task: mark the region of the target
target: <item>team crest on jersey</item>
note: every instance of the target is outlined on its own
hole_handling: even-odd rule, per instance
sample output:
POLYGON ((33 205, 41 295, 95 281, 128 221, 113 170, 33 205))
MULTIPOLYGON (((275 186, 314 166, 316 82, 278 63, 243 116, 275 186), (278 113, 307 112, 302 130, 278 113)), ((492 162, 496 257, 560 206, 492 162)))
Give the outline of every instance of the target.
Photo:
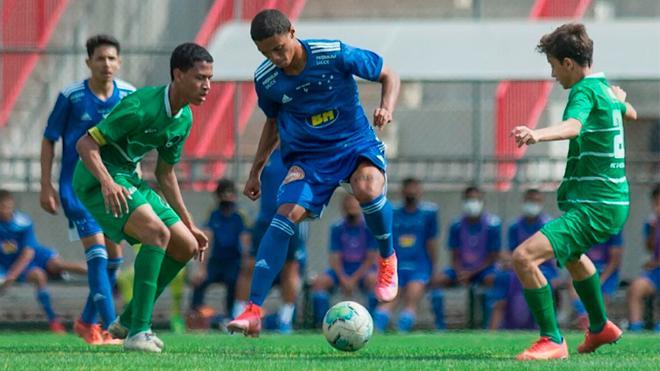
POLYGON ((182 140, 182 136, 178 135, 177 135, 168 140, 168 141, 165 145, 166 148, 170 148, 176 145, 182 140))
POLYGON ((283 179, 283 184, 287 184, 292 182, 294 181, 301 180, 305 178, 305 173, 304 171, 301 167, 293 165, 289 170, 284 180, 283 179))
POLYGON ((339 115, 339 111, 336 109, 332 109, 312 116, 307 119, 308 124, 315 128, 320 128, 325 127, 330 125, 336 121, 339 115))
POLYGON ((11 241, 4 241, 2 244, 2 250, 4 254, 12 254, 16 252, 17 250, 17 245, 11 241))

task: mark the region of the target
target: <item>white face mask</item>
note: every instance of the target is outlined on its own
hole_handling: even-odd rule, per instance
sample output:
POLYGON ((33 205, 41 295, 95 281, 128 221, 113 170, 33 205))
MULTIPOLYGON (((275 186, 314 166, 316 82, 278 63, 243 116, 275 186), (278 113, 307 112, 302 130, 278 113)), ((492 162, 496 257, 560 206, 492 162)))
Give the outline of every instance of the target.
POLYGON ((480 215, 483 209, 483 201, 476 199, 469 199, 464 202, 463 207, 464 213, 469 217, 476 217, 480 215))
POLYGON ((542 205, 538 203, 532 202, 524 202, 522 205, 522 212, 524 216, 529 217, 536 217, 541 214, 542 209, 542 205))

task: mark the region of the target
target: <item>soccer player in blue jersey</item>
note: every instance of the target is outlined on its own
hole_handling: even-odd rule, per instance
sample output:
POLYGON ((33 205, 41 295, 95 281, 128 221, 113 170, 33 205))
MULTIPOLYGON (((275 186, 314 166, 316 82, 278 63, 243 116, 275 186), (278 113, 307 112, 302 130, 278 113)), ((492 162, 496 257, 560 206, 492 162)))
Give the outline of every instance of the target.
POLYGON ((360 104, 357 85, 353 75, 383 84, 381 101, 373 116, 374 126, 382 129, 391 119, 400 84, 398 76, 388 67, 384 65, 382 57, 370 51, 353 47, 337 40, 300 40, 295 37, 295 30, 286 16, 277 10, 269 9, 258 13, 251 22, 251 36, 258 49, 267 59, 256 71, 254 79, 259 106, 267 117, 244 193, 253 201, 260 197, 260 174, 269 156, 279 141, 284 164, 289 171, 281 186, 278 197, 278 209, 259 247, 251 287, 250 302, 243 313, 227 327, 232 331, 240 331, 247 335, 258 336, 261 325, 261 307, 274 278, 283 266, 288 246, 296 224, 308 217, 319 217, 339 184, 349 184, 352 192, 361 204, 367 225, 378 241, 380 253, 375 294, 380 301, 391 302, 397 295, 396 256, 394 252, 391 233, 392 211, 385 194, 385 177, 386 163, 384 146, 376 136, 360 104))
MULTIPOLYGON (((493 308, 489 322, 489 329, 530 329, 536 327, 531 313, 525 301, 522 286, 512 270, 511 261, 511 252, 524 241, 538 231, 551 219, 549 215, 543 212, 544 202, 543 194, 538 189, 529 189, 524 193, 521 207, 522 215, 511 224, 508 230, 508 243, 509 251, 503 251, 501 255, 501 265, 498 270, 493 291, 493 308)), ((549 260, 538 266, 553 288, 559 283, 557 269, 554 261, 549 260)))
MULTIPOLYGON (((394 245, 398 261, 398 284, 402 291, 403 309, 398 316, 398 329, 403 332, 409 332, 415 323, 417 308, 426 291, 427 286, 434 270, 437 254, 438 218, 438 206, 430 202, 421 202, 422 190, 422 183, 416 178, 407 178, 402 181, 402 193, 403 203, 393 209, 393 227, 394 245)), ((374 327, 383 332, 388 326, 391 312, 395 309, 395 302, 381 304, 374 313, 374 327)))
MULTIPOLYGON (((258 248, 264 235, 277 211, 277 196, 279 188, 287 174, 287 169, 282 161, 280 149, 276 148, 270 156, 260 175, 261 186, 260 205, 257 218, 252 229, 251 240, 251 249, 242 268, 238 283, 236 303, 233 312, 234 319, 243 312, 247 304, 251 279, 253 274, 258 248)), ((274 282, 279 283, 282 305, 277 316, 276 326, 280 333, 291 333, 296 300, 301 286, 301 278, 306 258, 306 238, 307 222, 294 226, 294 234, 290 239, 284 265, 280 274, 274 282)))
POLYGON ((15 201, 11 193, 5 190, 0 190, 0 277, 0 296, 15 282, 30 282, 34 284, 36 289, 36 296, 47 317, 51 331, 58 333, 66 333, 65 329, 52 307, 49 293, 46 286, 48 280, 46 272, 41 268, 33 264, 37 242, 33 229, 32 221, 28 215, 15 210, 15 201))
MULTIPOLYGON (((458 284, 465 285, 482 285, 491 289, 496 277, 495 266, 501 247, 501 221, 499 217, 484 211, 483 193, 478 187, 470 186, 464 190, 463 216, 454 221, 449 228, 448 247, 451 252, 451 266, 434 275, 432 285, 437 288, 448 287, 458 284)), ((440 329, 444 329, 444 318, 436 318, 436 326, 440 329)), ((490 289, 487 294, 488 305, 492 299, 490 289)), ((443 305, 436 300, 434 307, 443 305)))
MULTIPOLYGON (((643 329, 642 314, 643 300, 648 297, 657 294, 660 290, 660 185, 657 185, 652 191, 651 196, 653 212, 649 217, 644 226, 644 232, 646 240, 646 248, 651 254, 651 259, 643 265, 644 271, 641 276, 635 279, 628 290, 627 296, 629 312, 629 331, 638 332, 643 329)), ((653 329, 660 334, 660 321, 658 321, 653 329)))
POLYGON ((112 294, 112 290, 116 277, 116 273, 123 261, 121 247, 104 237, 101 228, 75 195, 73 189, 72 182, 73 172, 79 157, 75 147, 78 139, 99 122, 117 105, 122 98, 135 90, 132 85, 115 78, 121 64, 119 43, 114 37, 107 35, 97 35, 87 39, 86 46, 88 57, 86 64, 90 71, 90 78, 71 84, 62 90, 49 117, 42 142, 41 155, 41 188, 40 199, 42 208, 49 213, 57 214, 60 201, 65 214, 68 219, 71 239, 80 239, 85 250, 88 267, 89 294, 80 318, 75 321, 74 331, 90 344, 116 344, 120 342, 110 336, 106 329, 116 317, 112 294), (62 139, 62 160, 59 181, 59 201, 51 179, 55 142, 62 139), (97 314, 101 316, 102 326, 97 325, 97 314))
POLYGON ((329 256, 330 268, 313 282, 313 301, 315 325, 320 325, 322 320, 330 306, 330 292, 339 286, 345 295, 352 296, 358 289, 367 291, 369 311, 373 311, 376 300, 372 293, 376 280, 374 269, 377 255, 377 243, 368 229, 361 212, 359 202, 351 195, 345 195, 342 205, 343 218, 333 224, 330 229, 329 256))

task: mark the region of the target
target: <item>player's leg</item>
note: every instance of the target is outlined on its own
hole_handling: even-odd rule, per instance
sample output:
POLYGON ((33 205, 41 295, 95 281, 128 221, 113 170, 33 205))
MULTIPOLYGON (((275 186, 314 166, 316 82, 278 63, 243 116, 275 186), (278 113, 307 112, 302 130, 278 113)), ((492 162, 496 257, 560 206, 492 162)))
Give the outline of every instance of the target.
POLYGON ((627 296, 629 315, 629 330, 637 332, 643 329, 642 313, 643 311, 643 303, 644 299, 656 293, 656 289, 651 279, 649 278, 648 273, 636 279, 635 279, 628 289, 627 296))
POLYGON ((330 291, 338 285, 338 279, 333 270, 329 269, 326 272, 316 277, 312 284, 312 291, 313 289, 312 297, 313 301, 314 323, 316 326, 320 326, 324 317, 330 306, 330 291))
POLYGON ((65 330, 52 307, 50 296, 47 286, 48 279, 45 271, 38 267, 34 267, 30 268, 26 275, 26 280, 35 286, 36 294, 36 298, 46 315, 51 331, 58 333, 65 333, 65 330))
POLYGON ((241 270, 237 281, 236 298, 234 302, 234 306, 231 310, 231 317, 234 318, 238 317, 244 310, 247 304, 250 290, 250 286, 254 270, 256 252, 256 248, 253 255, 245 258, 241 266, 241 270))
POLYGON ((551 287, 539 268, 540 264, 553 257, 554 253, 549 239, 542 232, 537 232, 515 249, 512 256, 514 270, 522 285, 525 299, 540 329, 541 339, 518 356, 518 360, 567 358, 568 354, 566 343, 561 334, 557 322, 551 287))
POLYGON ((55 275, 59 275, 65 272, 72 273, 80 275, 87 275, 87 268, 84 263, 72 262, 66 261, 57 255, 53 255, 50 259, 48 259, 45 267, 48 274, 55 275))
POLYGON ((106 238, 105 243, 108 253, 107 273, 111 289, 114 288, 117 280, 117 273, 119 269, 123 263, 123 246, 112 241, 106 238))
POLYGON ((496 273, 492 294, 492 300, 493 300, 491 313, 488 324, 488 330, 497 330, 503 327, 506 311, 508 290, 510 285, 511 279, 517 279, 512 276, 512 272, 508 270, 498 270, 496 273))
POLYGON ((446 330, 446 325, 444 315, 444 289, 454 286, 456 283, 456 273, 451 267, 447 267, 442 271, 434 274, 431 280, 431 304, 434 315, 436 330, 446 330))
POLYGON ((365 294, 367 297, 367 308, 370 313, 374 313, 375 309, 378 304, 378 301, 374 293, 374 289, 377 281, 377 275, 375 271, 370 271, 363 277, 362 282, 363 290, 366 291, 365 294))
POLYGON ((387 330, 389 326, 392 313, 397 305, 397 300, 389 302, 380 302, 374 311, 373 322, 374 320, 374 328, 376 331, 383 332, 387 330))
POLYGON ((409 282, 404 291, 405 293, 403 300, 404 300, 404 309, 400 312, 398 320, 398 327, 401 332, 410 332, 415 323, 417 310, 419 303, 426 291, 426 287, 428 279, 424 280, 414 280, 409 282))
POLYGON ((208 288, 214 281, 217 275, 215 270, 209 270, 205 279, 197 284, 193 284, 190 302, 190 310, 194 312, 199 310, 204 304, 204 300, 206 292, 208 288))
POLYGON ((577 325, 579 329, 583 330, 587 330, 589 326, 589 321, 586 308, 580 299, 573 285, 569 285, 567 289, 571 305, 577 317, 578 322, 577 325))
MULTIPOLYGON (((97 314, 100 315, 102 322, 102 329, 105 331, 116 317, 110 281, 107 274, 108 264, 108 257, 105 243, 105 239, 99 228, 94 228, 95 234, 85 236, 80 232, 88 227, 79 227, 78 232, 81 236, 81 242, 85 250, 85 254, 87 263, 87 274, 90 291, 79 321, 74 325, 74 330, 89 343, 99 343, 97 338, 101 336, 93 333, 101 331, 95 325, 97 321, 97 314)), ((96 224, 91 217, 85 219, 88 226, 90 221, 96 224)), ((75 221, 76 227, 80 223, 75 221)))
POLYGON ((387 199, 385 192, 385 186, 386 180, 383 170, 377 167, 369 160, 363 159, 352 174, 350 178, 351 189, 355 197, 360 203, 366 223, 378 243, 380 255, 378 261, 378 277, 375 290, 376 297, 381 301, 387 302, 395 298, 398 290, 397 285, 397 261, 394 252, 392 234, 392 220, 393 216, 391 204, 387 199))
POLYGON ((282 333, 291 333, 292 331, 293 318, 295 310, 295 305, 300 285, 300 264, 295 260, 288 260, 285 264, 281 273, 280 286, 281 297, 283 302, 278 314, 279 320, 279 331, 282 333))

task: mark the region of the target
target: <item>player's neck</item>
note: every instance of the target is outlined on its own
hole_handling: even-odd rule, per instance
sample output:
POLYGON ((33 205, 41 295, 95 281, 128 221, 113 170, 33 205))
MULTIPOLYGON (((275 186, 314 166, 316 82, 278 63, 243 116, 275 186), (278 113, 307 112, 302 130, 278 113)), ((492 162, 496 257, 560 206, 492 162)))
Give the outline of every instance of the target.
POLYGON ((114 87, 113 80, 101 80, 101 81, 91 78, 88 81, 89 88, 95 96, 102 100, 106 100, 111 97, 114 91, 114 87))
POLYGON ((591 67, 581 67, 576 71, 573 79, 573 83, 570 85, 572 86, 574 85, 593 73, 591 67))
POLYGON ((168 99, 170 104, 171 112, 172 116, 176 116, 178 113, 187 103, 183 97, 180 93, 177 86, 174 82, 170 84, 168 99))
POLYGON ((303 72, 305 68, 307 60, 307 54, 304 47, 299 41, 293 57, 292 61, 289 66, 283 69, 284 73, 287 75, 298 75, 303 72))

